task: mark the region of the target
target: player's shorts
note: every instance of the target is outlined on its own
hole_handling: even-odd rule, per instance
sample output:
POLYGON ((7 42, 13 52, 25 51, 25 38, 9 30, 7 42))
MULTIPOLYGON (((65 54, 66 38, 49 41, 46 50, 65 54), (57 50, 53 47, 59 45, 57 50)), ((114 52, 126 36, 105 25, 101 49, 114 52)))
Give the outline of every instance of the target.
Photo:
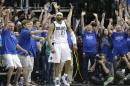
POLYGON ((18 56, 18 55, 9 54, 5 54, 4 56, 3 54, 3 62, 4 60, 3 64, 7 67, 6 68, 12 67, 17 68, 18 67, 22 67, 20 60, 18 56))
POLYGON ((55 43, 53 47, 54 47, 55 53, 50 53, 50 55, 48 61, 48 62, 57 63, 64 62, 68 60, 71 60, 71 51, 69 47, 68 43, 55 43))
POLYGON ((30 69, 28 70, 33 70, 34 61, 34 57, 29 56, 25 56, 19 55, 20 60, 23 67, 28 67, 30 69))

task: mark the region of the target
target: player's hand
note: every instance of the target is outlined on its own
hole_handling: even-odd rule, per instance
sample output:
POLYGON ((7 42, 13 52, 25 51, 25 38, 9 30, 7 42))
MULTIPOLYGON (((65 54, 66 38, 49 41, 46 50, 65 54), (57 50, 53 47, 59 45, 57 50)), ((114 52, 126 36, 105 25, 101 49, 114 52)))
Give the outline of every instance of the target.
POLYGON ((128 61, 130 61, 130 52, 127 53, 128 61))
POLYGON ((94 16, 97 17, 98 17, 97 13, 93 13, 94 16))
POLYGON ((73 51, 77 51, 77 45, 75 44, 73 44, 73 51))
POLYGON ((105 18, 105 14, 106 16, 105 11, 102 15, 102 18, 105 18))
POLYGON ((104 63, 103 60, 99 60, 98 62, 99 64, 103 64, 104 63))
POLYGON ((53 5, 55 9, 60 9, 60 6, 56 3, 58 2, 52 2, 53 5))
POLYGON ((90 69, 91 73, 92 72, 95 70, 95 66, 92 66, 90 69))
POLYGON ((43 11, 46 10, 46 7, 43 8, 45 9, 41 9, 41 13, 45 12, 43 11))
POLYGON ((126 61, 128 59, 124 56, 123 55, 122 60, 126 61))
POLYGON ((56 52, 54 48, 55 47, 51 47, 51 53, 55 53, 56 52))
POLYGON ((24 50, 25 55, 29 55, 29 54, 27 50, 24 50))
POLYGON ((113 19, 111 18, 110 17, 109 22, 113 22, 113 19))
POLYGON ((115 15, 118 16, 118 12, 119 11, 115 10, 115 15))
POLYGON ((70 3, 69 4, 72 10, 74 7, 71 3, 70 3))
POLYGON ((81 16, 87 15, 86 14, 86 12, 84 11, 82 11, 81 16))
POLYGON ((46 38, 42 37, 40 38, 40 42, 42 42, 46 40, 44 39, 46 38))
POLYGON ((2 15, 5 16, 7 16, 10 12, 10 10, 8 9, 4 9, 6 10, 2 11, 2 15))
POLYGON ((128 69, 130 70, 130 62, 128 65, 128 69))
POLYGON ((49 2, 44 5, 44 10, 47 11, 48 11, 48 8, 50 4, 49 2))

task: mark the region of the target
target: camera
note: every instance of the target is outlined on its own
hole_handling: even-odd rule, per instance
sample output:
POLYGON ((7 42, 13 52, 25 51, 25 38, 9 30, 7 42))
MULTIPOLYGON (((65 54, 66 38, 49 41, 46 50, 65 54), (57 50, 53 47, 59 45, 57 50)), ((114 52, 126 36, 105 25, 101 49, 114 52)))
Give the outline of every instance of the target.
POLYGON ((101 60, 100 56, 96 56, 96 61, 97 61, 101 60))

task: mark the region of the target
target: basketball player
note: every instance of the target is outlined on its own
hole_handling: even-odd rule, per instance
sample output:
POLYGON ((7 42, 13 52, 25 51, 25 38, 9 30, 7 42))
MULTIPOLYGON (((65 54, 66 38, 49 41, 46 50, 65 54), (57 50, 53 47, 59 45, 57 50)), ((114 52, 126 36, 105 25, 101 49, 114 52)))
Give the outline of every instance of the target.
POLYGON ((66 33, 67 29, 71 34, 72 37, 74 35, 72 30, 71 27, 70 22, 69 24, 70 20, 67 18, 66 22, 64 19, 63 21, 63 14, 61 12, 57 12, 59 13, 56 13, 56 19, 50 26, 48 33, 48 40, 49 46, 51 49, 51 51, 50 58, 49 58, 51 62, 55 63, 55 86, 60 86, 60 73, 61 75, 60 70, 61 72, 60 67, 61 69, 60 64, 62 62, 64 62, 65 67, 64 76, 63 74, 62 79, 63 83, 67 86, 70 86, 69 81, 68 74, 70 66, 71 60, 71 51, 69 47, 69 45, 67 39, 67 31, 66 33), (52 58, 51 56, 52 54, 52 58))

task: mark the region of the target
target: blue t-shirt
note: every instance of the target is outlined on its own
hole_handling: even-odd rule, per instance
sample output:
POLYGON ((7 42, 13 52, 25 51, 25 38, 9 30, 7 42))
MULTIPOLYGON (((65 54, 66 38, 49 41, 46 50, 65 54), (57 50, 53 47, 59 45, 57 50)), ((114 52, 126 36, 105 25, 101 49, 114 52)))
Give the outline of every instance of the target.
POLYGON ((103 48, 102 46, 101 49, 103 54, 105 54, 107 61, 112 61, 113 60, 112 56, 113 58, 112 51, 112 43, 111 42, 113 41, 109 40, 108 36, 106 36, 104 37, 105 41, 101 40, 101 46, 104 44, 103 48), (110 46, 107 44, 108 42, 110 45, 110 46), (106 42, 105 44, 103 43, 106 42))
POLYGON ((1 31, 0 34, 0 55, 2 55, 2 40, 1 31))
POLYGON ((110 47, 105 43, 104 45, 104 43, 106 40, 109 44, 109 42, 107 35, 105 38, 104 36, 105 41, 102 40, 101 41, 101 46, 103 45, 102 49, 101 47, 102 52, 102 53, 107 54, 110 47))
POLYGON ((30 50, 34 58, 35 56, 36 58, 36 52, 38 51, 37 46, 37 41, 32 38, 31 39, 31 45, 30 50))
MULTIPOLYGON (((37 40, 36 40, 31 37, 31 45, 30 50, 34 58, 35 56, 36 58, 36 54, 38 50, 37 45, 37 40)), ((31 31, 36 31, 36 27, 33 27, 31 31)), ((41 35, 39 34, 37 35, 35 36, 37 36, 41 35)))
POLYGON ((73 44, 72 41, 70 32, 67 32, 67 38, 70 49, 72 49, 73 44))
POLYGON ((114 32, 112 35, 113 45, 114 50, 115 49, 122 48, 126 48, 127 47, 126 44, 126 40, 127 36, 125 32, 121 32, 121 33, 114 32))
POLYGON ((42 32, 41 35, 41 37, 47 37, 48 35, 48 33, 46 32, 42 32))
POLYGON ((127 4, 130 5, 130 0, 127 0, 127 4))
POLYGON ((85 32, 82 34, 83 38, 83 52, 88 53, 96 54, 97 52, 97 36, 95 32, 89 33, 90 32, 85 32))
POLYGON ((116 56, 117 54, 121 55, 126 54, 128 50, 127 45, 127 41, 126 43, 127 36, 125 32, 119 32, 121 33, 115 32, 112 34, 113 48, 113 54, 114 52, 116 56))
POLYGON ((127 37, 127 42, 128 52, 130 52, 130 36, 127 37))
POLYGON ((2 54, 17 54, 16 48, 17 42, 18 44, 16 37, 14 33, 8 29, 3 29, 2 32, 1 37, 2 35, 2 54))
MULTIPOLYGON (((30 30, 26 29, 28 28, 23 28, 23 30, 22 28, 19 36, 18 39, 18 44, 24 49, 28 51, 30 55, 32 55, 31 50, 30 52, 31 44, 31 37, 30 30)), ((18 54, 23 55, 24 55, 24 52, 19 50, 18 49, 18 54)))

